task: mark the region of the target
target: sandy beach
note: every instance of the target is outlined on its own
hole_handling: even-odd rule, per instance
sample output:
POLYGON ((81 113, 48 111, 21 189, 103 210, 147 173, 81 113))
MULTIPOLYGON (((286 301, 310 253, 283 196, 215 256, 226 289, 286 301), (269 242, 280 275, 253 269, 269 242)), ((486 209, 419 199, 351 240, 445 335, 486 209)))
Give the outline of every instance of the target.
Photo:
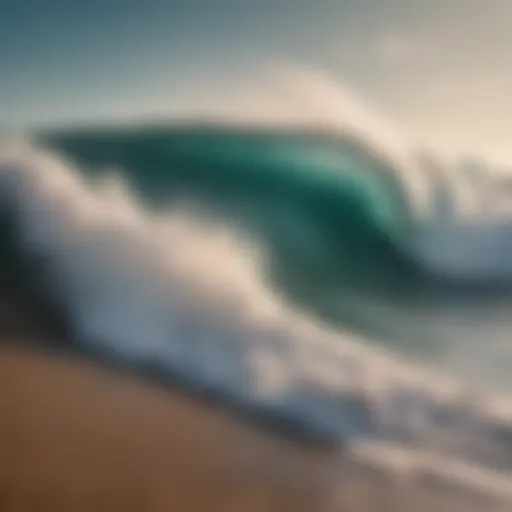
POLYGON ((28 348, 4 344, 0 348, 0 508, 4 512, 77 512, 110 511, 137 512, 197 511, 222 512, 307 512, 458 511, 512 511, 511 502, 420 471, 413 479, 392 470, 392 465, 382 464, 373 452, 362 454, 352 450, 340 455, 334 447, 323 447, 294 442, 236 419, 227 412, 177 391, 157 387, 99 368, 88 362, 63 356, 45 355, 28 348))
POLYGON ((322 502, 327 498, 329 454, 325 449, 298 445, 242 424, 225 413, 175 392, 163 390, 103 371, 87 363, 54 356, 44 356, 25 349, 2 346, 0 352, 0 507, 3 512, 20 511, 167 511, 172 510, 195 511, 299 511, 322 510, 322 502))

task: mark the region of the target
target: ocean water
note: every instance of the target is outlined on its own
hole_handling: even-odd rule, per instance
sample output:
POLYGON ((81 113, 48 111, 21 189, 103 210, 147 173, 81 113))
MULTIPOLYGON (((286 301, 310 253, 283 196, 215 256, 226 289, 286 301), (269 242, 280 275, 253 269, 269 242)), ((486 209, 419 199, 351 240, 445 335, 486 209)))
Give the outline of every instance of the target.
POLYGON ((507 254, 512 242, 512 223, 504 178, 492 168, 466 164, 448 166, 432 155, 393 147, 358 130, 313 126, 238 126, 222 123, 167 123, 34 131, 22 139, 5 141, 0 150, 0 196, 3 265, 13 280, 53 305, 70 326, 75 347, 137 372, 152 373, 165 382, 181 382, 256 417, 313 438, 399 447, 431 454, 445 473, 466 475, 477 469, 499 482, 500 492, 510 492, 512 479, 512 261, 507 254))

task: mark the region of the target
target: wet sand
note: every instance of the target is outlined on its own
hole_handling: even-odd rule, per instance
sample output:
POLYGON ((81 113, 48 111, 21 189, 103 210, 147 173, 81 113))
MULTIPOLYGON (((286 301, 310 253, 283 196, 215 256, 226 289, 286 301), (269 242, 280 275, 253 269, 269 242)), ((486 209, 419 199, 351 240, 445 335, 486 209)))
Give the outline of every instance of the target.
POLYGON ((448 479, 423 472, 412 478, 393 470, 392 466, 379 460, 371 450, 365 454, 349 448, 346 453, 337 453, 334 447, 324 447, 295 442, 234 418, 229 412, 176 391, 161 388, 108 371, 80 359, 38 353, 31 349, 4 344, 0 348, 0 511, 5 512, 93 512, 97 511, 148 512, 188 511, 229 512, 386 512, 463 512, 512 511, 512 502, 455 484, 448 479))
POLYGON ((297 444, 236 421, 227 413, 176 392, 165 390, 99 369, 88 363, 57 356, 41 355, 27 349, 3 345, 0 349, 0 508, 1 512, 22 511, 109 511, 255 511, 304 511, 321 510, 328 494, 329 451, 323 448, 297 444))

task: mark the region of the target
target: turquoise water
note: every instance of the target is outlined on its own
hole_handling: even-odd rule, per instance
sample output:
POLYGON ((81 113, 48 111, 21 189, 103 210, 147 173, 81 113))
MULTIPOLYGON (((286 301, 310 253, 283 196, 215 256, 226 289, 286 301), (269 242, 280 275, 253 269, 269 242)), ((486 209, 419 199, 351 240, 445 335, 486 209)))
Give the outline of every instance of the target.
POLYGON ((400 253, 398 239, 408 237, 413 222, 404 194, 392 170, 354 145, 344 144, 333 138, 305 134, 241 133, 231 130, 171 128, 127 132, 55 136, 49 139, 52 146, 82 164, 89 173, 101 173, 111 168, 118 168, 147 205, 153 208, 168 208, 185 197, 203 208, 229 218, 264 244, 271 252, 270 271, 277 284, 291 291, 307 288, 314 295, 313 287, 323 287, 339 279, 339 285, 376 288, 389 282, 408 284, 418 278, 412 266, 400 253))

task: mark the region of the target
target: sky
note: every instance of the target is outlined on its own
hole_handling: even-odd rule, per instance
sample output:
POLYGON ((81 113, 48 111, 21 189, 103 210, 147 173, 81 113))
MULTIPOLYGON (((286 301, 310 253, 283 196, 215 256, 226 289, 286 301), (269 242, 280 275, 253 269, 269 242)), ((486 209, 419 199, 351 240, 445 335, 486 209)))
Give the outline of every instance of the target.
POLYGON ((61 120, 81 120, 166 111, 191 96, 192 89, 245 87, 242 78, 251 68, 291 64, 319 70, 356 93, 408 133, 430 145, 448 150, 469 149, 512 160, 509 138, 512 133, 512 5, 509 0, 133 0, 0 0, 0 127, 21 126, 61 120))

